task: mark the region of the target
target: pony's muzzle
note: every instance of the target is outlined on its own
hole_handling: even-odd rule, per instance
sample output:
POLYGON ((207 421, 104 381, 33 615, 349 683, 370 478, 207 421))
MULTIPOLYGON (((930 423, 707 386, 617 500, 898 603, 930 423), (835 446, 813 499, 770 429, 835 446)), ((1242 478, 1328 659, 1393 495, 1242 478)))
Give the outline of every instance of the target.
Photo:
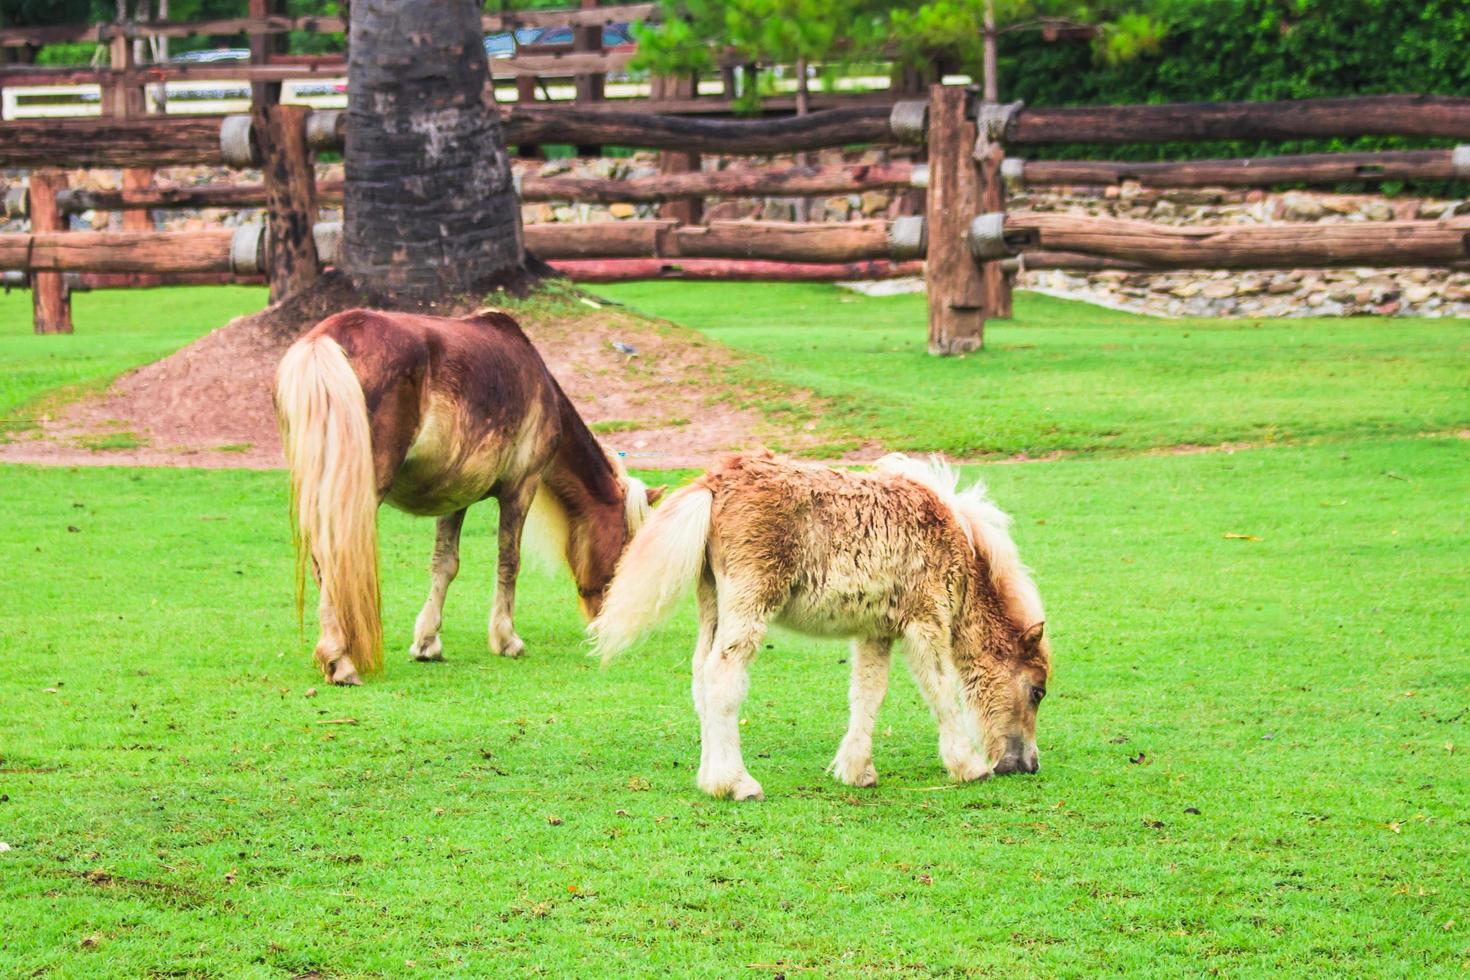
POLYGON ((1028 743, 1020 736, 1008 736, 1005 740, 1005 750, 993 769, 996 776, 1016 773, 1035 773, 1039 771, 1039 752, 1034 743, 1028 743))

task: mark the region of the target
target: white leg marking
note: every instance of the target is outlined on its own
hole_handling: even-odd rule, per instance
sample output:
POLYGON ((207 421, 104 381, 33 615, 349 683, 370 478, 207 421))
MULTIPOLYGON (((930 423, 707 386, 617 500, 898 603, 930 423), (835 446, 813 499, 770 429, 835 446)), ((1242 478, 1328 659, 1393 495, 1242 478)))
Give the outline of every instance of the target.
POLYGON ((872 756, 872 740, 877 714, 887 690, 891 658, 891 642, 885 639, 859 639, 852 642, 849 700, 850 714, 849 725, 830 770, 838 781, 849 786, 866 787, 877 785, 877 775, 872 756))
POLYGON ((461 511, 439 518, 436 524, 436 539, 431 561, 431 583, 428 597, 415 622, 414 639, 410 651, 411 658, 421 661, 442 661, 442 643, 439 635, 442 623, 442 612, 448 588, 456 576, 459 568, 458 546, 460 533, 466 511, 461 511))

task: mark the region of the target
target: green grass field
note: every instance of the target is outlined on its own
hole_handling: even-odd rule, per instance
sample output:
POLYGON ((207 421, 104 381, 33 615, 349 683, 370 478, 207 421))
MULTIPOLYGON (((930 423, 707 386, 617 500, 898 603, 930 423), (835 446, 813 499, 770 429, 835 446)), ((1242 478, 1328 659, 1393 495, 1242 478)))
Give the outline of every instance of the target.
POLYGON ((1466 423, 1470 395, 1470 323, 1382 318, 1270 320, 1161 320, 1094 308, 1035 294, 1017 293, 1015 321, 988 324, 984 355, 936 361, 925 353, 925 298, 918 294, 870 300, 826 285, 636 283, 594 288, 638 310, 689 325, 732 347, 761 356, 771 379, 809 389, 830 400, 824 421, 837 446, 872 437, 893 448, 943 451, 960 457, 1064 451, 1132 450, 1186 443, 1275 443, 1396 435, 1445 430, 1466 423))
MULTIPOLYGON (((820 356, 783 337, 774 297, 761 328, 691 323, 765 358, 773 375, 811 386, 862 412, 874 428, 913 425, 912 446, 965 426, 999 362, 1011 391, 1050 383, 1074 419, 1154 400, 1156 414, 1126 440, 1139 447, 1241 438, 1280 404, 1293 406, 1284 446, 1191 456, 1089 451, 1092 436, 1011 410, 1017 447, 1078 449, 1056 463, 974 468, 1017 520, 1016 535, 1046 598, 1057 667, 1039 723, 1042 772, 957 788, 946 783, 922 700, 900 670, 878 723, 879 788, 850 791, 823 775, 846 723, 844 646, 775 632, 754 671, 743 731, 747 761, 769 797, 760 805, 711 802, 692 785, 699 750, 686 677, 694 623, 689 608, 606 671, 585 657, 571 583, 559 572, 527 571, 517 619, 530 656, 505 662, 483 647, 493 565, 493 507, 473 512, 446 612, 444 664, 408 663, 409 631, 426 588, 431 523, 382 512, 385 614, 391 649, 386 677, 349 691, 323 685, 293 622, 283 475, 240 471, 0 468, 0 842, 0 975, 356 976, 438 972, 501 975, 1198 975, 1454 975, 1470 968, 1470 622, 1463 610, 1470 565, 1470 439, 1422 434, 1469 426, 1462 324, 1361 321, 1276 325, 1139 321, 1024 297, 1016 324, 993 330, 996 353, 938 364, 917 359, 923 317, 899 331, 899 301, 830 302, 825 323, 795 289, 790 316, 827 344, 820 356), (1207 367, 1168 347, 1186 331, 1237 350, 1218 389, 1191 395, 1207 367), (868 319, 900 345, 884 388, 878 351, 837 343, 841 322, 868 319), (1313 354, 1291 360, 1303 389, 1282 390, 1244 365, 1278 363, 1282 336, 1293 329, 1313 354), (1374 401, 1404 369, 1402 357, 1420 365, 1421 388, 1398 393, 1417 415, 1386 426, 1374 401), (1109 361, 1086 341, 1128 336, 1128 354, 1109 361), (1064 385, 1047 366, 1071 360, 1093 364, 1064 385), (1358 385, 1330 383, 1353 363, 1358 385)), ((640 289, 639 306, 672 315, 689 286, 640 289)))
POLYGON ((0 296, 0 439, 8 431, 33 427, 38 416, 57 402, 100 389, 123 371, 160 359, 234 317, 259 310, 266 304, 265 287, 222 286, 205 288, 178 288, 78 292, 72 298, 75 334, 37 337, 32 333, 30 292, 19 289, 0 296))

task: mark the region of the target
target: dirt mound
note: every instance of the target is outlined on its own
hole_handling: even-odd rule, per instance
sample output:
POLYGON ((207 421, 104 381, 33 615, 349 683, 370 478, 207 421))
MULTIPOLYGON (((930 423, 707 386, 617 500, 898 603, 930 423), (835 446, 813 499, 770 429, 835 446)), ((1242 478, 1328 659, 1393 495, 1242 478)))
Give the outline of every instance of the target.
MULTIPOLYGON (((737 354, 677 325, 654 321, 573 293, 556 293, 511 308, 582 415, 607 444, 626 452, 631 465, 646 467, 704 466, 717 453, 772 442, 793 450, 814 439, 801 433, 775 432, 735 378, 750 377, 737 354)), ((104 394, 64 407, 31 438, 0 446, 0 461, 63 464, 169 465, 268 468, 283 465, 270 394, 276 364, 302 322, 314 322, 325 310, 275 309, 233 321, 165 359, 124 375, 104 394)), ((782 396, 802 400, 801 392, 782 396)))

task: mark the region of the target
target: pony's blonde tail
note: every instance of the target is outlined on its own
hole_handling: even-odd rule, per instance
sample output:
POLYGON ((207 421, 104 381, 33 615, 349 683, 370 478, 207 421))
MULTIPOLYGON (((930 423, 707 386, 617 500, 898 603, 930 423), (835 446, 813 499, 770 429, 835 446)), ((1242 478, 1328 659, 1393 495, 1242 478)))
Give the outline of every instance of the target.
POLYGON ((328 336, 298 340, 286 353, 277 371, 275 403, 291 485, 291 520, 296 552, 295 582, 298 617, 302 614, 307 562, 314 559, 322 593, 334 611, 346 655, 360 673, 376 672, 382 667, 382 640, 376 528, 377 498, 367 409, 361 385, 340 345, 328 336))
POLYGON ((678 491, 654 513, 633 538, 622 557, 599 614, 588 628, 595 641, 594 654, 606 662, 632 645, 644 632, 656 625, 704 570, 713 496, 708 488, 696 483, 678 491))

